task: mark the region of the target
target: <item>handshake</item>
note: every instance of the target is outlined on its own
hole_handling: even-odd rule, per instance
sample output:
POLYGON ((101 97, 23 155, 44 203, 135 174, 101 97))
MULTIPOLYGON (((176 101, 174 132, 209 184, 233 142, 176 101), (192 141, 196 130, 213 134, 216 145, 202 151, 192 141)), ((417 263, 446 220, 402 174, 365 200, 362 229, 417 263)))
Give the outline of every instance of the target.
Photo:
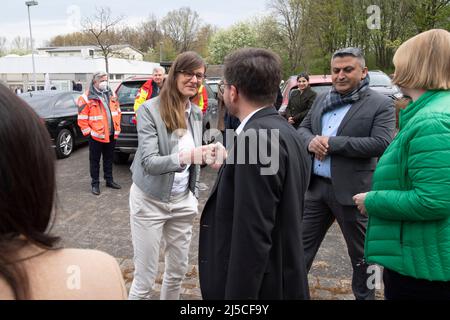
POLYGON ((223 164, 227 157, 227 152, 224 146, 219 142, 215 143, 194 148, 190 150, 182 151, 179 153, 180 165, 188 165, 193 164, 202 165, 206 164, 211 166, 212 168, 217 169, 223 164))

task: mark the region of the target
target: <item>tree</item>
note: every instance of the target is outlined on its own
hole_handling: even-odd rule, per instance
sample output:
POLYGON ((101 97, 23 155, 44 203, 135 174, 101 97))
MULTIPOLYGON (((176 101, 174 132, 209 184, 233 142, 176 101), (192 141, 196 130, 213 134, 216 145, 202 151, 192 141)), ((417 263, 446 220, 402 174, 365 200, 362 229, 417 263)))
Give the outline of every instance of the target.
POLYGON ((370 2, 378 5, 382 13, 380 23, 380 28, 376 30, 370 30, 369 34, 370 38, 370 43, 375 55, 375 63, 378 68, 385 70, 392 70, 393 68, 392 59, 396 49, 400 44, 414 34, 413 28, 412 17, 414 10, 411 5, 411 0, 405 0, 391 1, 389 0, 367 0, 367 3, 370 2))
POLYGON ((85 33, 87 33, 90 37, 90 44, 97 46, 101 51, 105 61, 106 71, 109 75, 109 64, 108 59, 115 53, 113 47, 121 42, 120 35, 115 29, 123 19, 123 16, 115 17, 111 17, 111 10, 108 8, 97 8, 97 12, 93 17, 89 17, 84 20, 82 24, 85 33))
POLYGON ((235 50, 240 48, 249 47, 255 47, 257 43, 256 39, 257 37, 255 31, 250 23, 241 22, 234 25, 228 29, 219 31, 213 36, 211 42, 209 46, 209 50, 210 54, 209 61, 214 64, 222 64, 226 55, 235 50))
POLYGON ((209 51, 209 44, 210 44, 213 37, 217 31, 218 29, 217 27, 210 24, 204 24, 200 29, 198 33, 197 38, 194 45, 194 50, 199 53, 202 57, 207 58, 208 58, 210 54, 209 51))
POLYGON ((420 33, 431 29, 438 28, 445 28, 449 29, 450 25, 450 0, 413 0, 412 3, 414 12, 414 16, 413 20, 417 29, 417 32, 420 33))
POLYGON ((308 16, 309 0, 270 0, 268 6, 273 12, 279 26, 279 30, 281 30, 281 40, 286 51, 289 63, 289 70, 291 73, 295 72, 304 56, 305 50, 304 42, 305 42, 307 35, 306 17, 308 16))
POLYGON ((11 49, 10 53, 15 54, 22 55, 26 54, 31 53, 30 40, 28 37, 24 38, 17 36, 12 41, 11 49))
POLYGON ((0 56, 4 56, 5 55, 7 51, 6 47, 7 39, 4 37, 0 37, 0 56))
POLYGON ((171 11, 162 19, 161 26, 164 36, 170 39, 177 53, 188 51, 193 49, 193 46, 197 38, 201 23, 198 13, 196 11, 192 11, 189 7, 183 7, 179 9, 171 11))

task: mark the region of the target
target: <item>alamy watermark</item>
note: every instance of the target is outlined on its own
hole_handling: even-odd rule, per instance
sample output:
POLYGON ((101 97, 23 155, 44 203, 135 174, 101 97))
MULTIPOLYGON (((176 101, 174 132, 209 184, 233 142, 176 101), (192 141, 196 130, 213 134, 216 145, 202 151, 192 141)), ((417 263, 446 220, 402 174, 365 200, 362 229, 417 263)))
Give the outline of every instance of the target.
POLYGON ((75 265, 71 265, 65 270, 68 275, 66 282, 66 285, 69 290, 81 290, 81 270, 80 266, 75 265))
POLYGON ((367 14, 371 15, 370 16, 367 20, 367 25, 368 29, 373 30, 380 30, 381 28, 381 10, 379 6, 375 5, 372 5, 367 8, 367 14))

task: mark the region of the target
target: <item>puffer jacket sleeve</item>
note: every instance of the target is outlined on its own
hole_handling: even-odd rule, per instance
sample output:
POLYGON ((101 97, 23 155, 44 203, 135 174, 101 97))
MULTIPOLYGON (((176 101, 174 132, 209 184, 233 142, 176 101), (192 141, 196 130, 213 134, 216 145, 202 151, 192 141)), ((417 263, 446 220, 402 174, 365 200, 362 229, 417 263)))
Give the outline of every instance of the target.
POLYGON ((402 158, 407 159, 404 164, 407 168, 406 173, 411 184, 404 191, 396 190, 373 191, 368 193, 365 203, 369 215, 388 220, 419 221, 427 221, 444 219, 450 217, 450 120, 448 115, 441 114, 430 117, 422 117, 416 121, 411 133, 407 147, 403 146, 402 158))

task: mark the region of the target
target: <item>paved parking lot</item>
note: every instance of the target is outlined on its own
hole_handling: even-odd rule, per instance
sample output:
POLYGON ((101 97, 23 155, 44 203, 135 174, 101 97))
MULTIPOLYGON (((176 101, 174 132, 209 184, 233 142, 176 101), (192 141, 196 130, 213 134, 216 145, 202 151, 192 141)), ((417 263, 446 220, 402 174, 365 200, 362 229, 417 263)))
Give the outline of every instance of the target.
MULTIPOLYGON (((105 187, 103 181, 101 185, 101 195, 97 197, 91 194, 88 157, 89 155, 87 146, 83 146, 74 152, 70 158, 57 161, 57 172, 58 200, 57 219, 53 231, 62 238, 63 244, 67 247, 87 248, 101 250, 113 255, 119 261, 128 289, 131 283, 133 274, 133 267, 132 258, 133 254, 129 222, 129 208, 128 201, 131 182, 131 176, 128 165, 114 165, 114 180, 123 186, 121 190, 113 190, 105 187)), ((325 239, 314 264, 310 276, 310 286, 313 299, 337 299, 342 300, 353 299, 351 292, 351 268, 344 241, 339 229, 334 225, 325 239)), ((195 222, 193 238, 189 257, 190 267, 183 285, 182 299, 201 299, 198 282, 197 271, 198 227, 199 215, 195 222)), ((215 181, 216 173, 208 168, 202 170, 201 181, 203 187, 199 201, 199 212, 201 212, 210 190, 215 181)), ((158 299, 158 293, 162 278, 161 271, 156 281, 154 299, 158 299)), ((163 266, 161 257, 161 267, 163 266)))

